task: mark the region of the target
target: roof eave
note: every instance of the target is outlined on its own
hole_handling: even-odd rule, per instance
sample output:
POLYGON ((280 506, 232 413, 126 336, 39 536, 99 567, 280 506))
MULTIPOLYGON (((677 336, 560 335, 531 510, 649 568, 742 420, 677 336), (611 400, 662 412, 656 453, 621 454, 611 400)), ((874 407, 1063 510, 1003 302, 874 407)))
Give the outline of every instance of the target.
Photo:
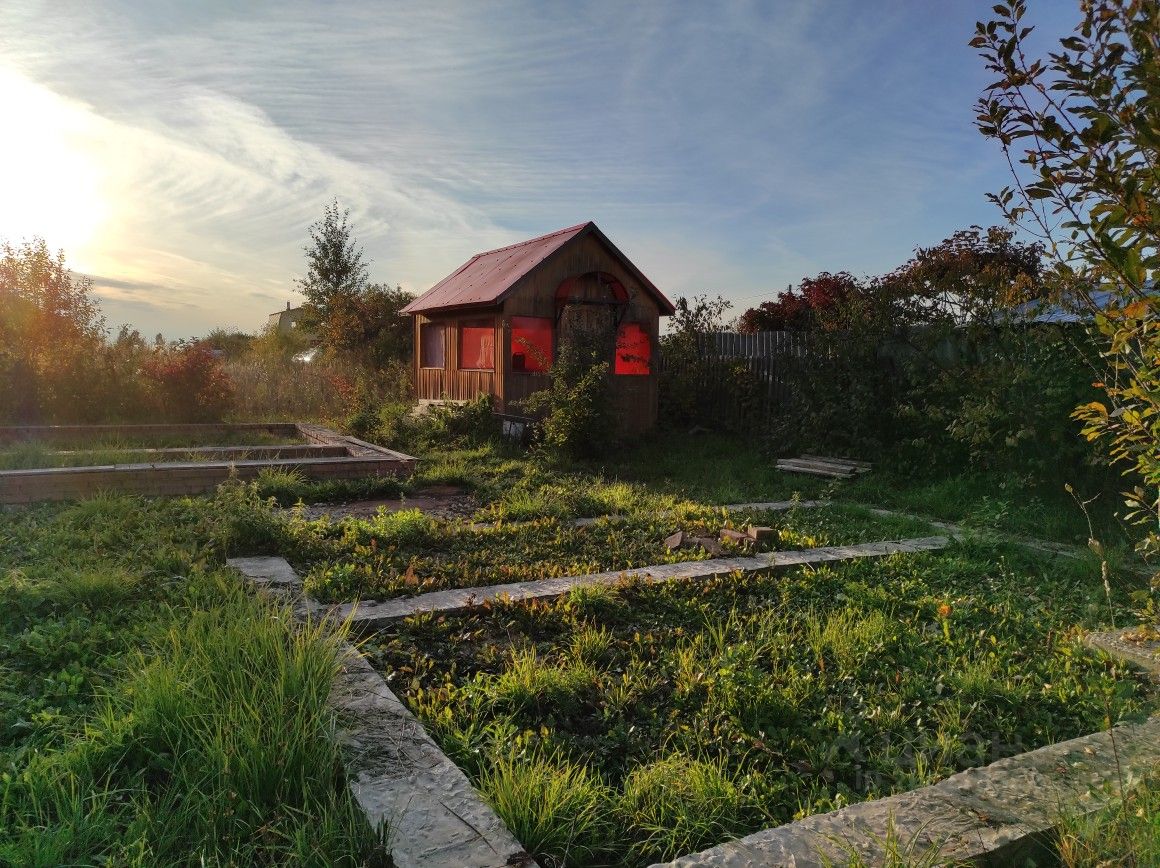
POLYGON ((502 308, 502 301, 492 302, 461 303, 452 305, 436 305, 415 309, 410 304, 400 312, 409 316, 437 314, 454 314, 464 312, 480 312, 502 308))

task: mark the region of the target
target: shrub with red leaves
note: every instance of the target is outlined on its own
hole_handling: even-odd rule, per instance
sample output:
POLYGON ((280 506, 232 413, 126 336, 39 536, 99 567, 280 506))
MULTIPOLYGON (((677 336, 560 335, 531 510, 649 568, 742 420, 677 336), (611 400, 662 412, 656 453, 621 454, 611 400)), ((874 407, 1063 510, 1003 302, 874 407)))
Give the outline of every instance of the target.
POLYGON ((234 403, 234 389, 232 381, 210 349, 204 345, 194 344, 157 350, 144 364, 142 372, 150 383, 153 402, 159 417, 176 422, 220 422, 234 403))

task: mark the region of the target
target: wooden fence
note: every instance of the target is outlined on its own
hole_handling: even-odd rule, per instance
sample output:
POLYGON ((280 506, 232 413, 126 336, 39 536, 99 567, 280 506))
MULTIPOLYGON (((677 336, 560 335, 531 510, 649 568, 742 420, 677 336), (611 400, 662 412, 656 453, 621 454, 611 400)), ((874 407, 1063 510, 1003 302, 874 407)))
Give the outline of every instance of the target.
POLYGON ((668 386, 691 390, 696 393, 697 416, 718 426, 749 432, 767 429, 775 414, 789 402, 793 385, 790 373, 793 367, 800 367, 800 361, 821 350, 819 336, 800 332, 777 331, 748 334, 721 332, 700 335, 698 341, 698 358, 691 363, 666 358, 663 363, 668 386))

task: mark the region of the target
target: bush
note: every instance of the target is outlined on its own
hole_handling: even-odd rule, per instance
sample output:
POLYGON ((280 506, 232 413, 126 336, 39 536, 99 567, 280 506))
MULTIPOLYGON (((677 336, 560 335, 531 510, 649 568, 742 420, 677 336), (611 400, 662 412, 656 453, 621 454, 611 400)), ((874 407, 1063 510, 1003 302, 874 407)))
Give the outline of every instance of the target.
POLYGON ((367 398, 344 421, 343 428, 355 436, 393 448, 420 455, 436 449, 463 448, 481 444, 499 436, 499 422, 493 411, 492 396, 482 395, 470 402, 430 405, 418 409, 409 402, 394 400, 379 404, 367 398))
POLYGON ((566 461, 599 456, 612 444, 612 423, 609 389, 610 369, 605 337, 597 333, 576 330, 568 341, 562 343, 556 360, 550 370, 550 386, 524 399, 522 406, 526 412, 542 417, 538 432, 538 444, 551 459, 566 461))
POLYGON ((234 387, 219 361, 208 348, 200 345, 179 346, 156 350, 143 366, 143 373, 150 384, 156 417, 171 421, 197 423, 220 422, 234 403, 234 387))

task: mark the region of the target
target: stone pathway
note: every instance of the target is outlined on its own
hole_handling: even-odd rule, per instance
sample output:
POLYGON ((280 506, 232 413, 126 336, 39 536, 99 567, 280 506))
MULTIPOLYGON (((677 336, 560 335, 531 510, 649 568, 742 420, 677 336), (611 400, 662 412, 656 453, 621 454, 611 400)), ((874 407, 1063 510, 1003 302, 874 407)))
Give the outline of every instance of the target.
POLYGON ((1090 814, 1116 799, 1121 780, 1130 774, 1136 777, 1160 764, 1160 716, 1139 724, 1132 724, 1066 741, 953 775, 940 783, 890 797, 862 803, 753 834, 652 868, 814 868, 846 864, 855 855, 869 866, 888 863, 887 837, 892 831, 899 848, 915 861, 926 864, 922 857, 937 854, 939 863, 965 861, 987 864, 1022 864, 1027 856, 1044 857, 1043 837, 1066 815, 1073 818, 1090 814))

